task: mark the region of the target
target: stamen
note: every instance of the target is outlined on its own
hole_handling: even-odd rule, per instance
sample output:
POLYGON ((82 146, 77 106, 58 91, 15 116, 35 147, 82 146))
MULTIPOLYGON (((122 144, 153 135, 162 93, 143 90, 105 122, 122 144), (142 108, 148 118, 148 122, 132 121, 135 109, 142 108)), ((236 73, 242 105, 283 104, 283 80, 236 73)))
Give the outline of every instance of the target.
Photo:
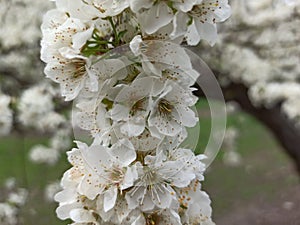
POLYGON ((161 116, 165 116, 165 117, 170 115, 171 114, 173 109, 173 105, 168 101, 165 99, 161 99, 158 103, 158 111, 161 116))

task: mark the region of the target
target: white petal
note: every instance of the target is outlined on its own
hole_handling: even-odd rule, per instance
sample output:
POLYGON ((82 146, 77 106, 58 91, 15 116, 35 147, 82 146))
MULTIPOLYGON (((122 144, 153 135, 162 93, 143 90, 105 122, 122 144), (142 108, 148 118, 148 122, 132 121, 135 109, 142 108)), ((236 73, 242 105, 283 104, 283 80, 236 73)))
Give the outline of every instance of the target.
POLYGON ((198 120, 198 119, 195 115, 194 111, 189 108, 190 107, 185 107, 178 105, 175 106, 177 113, 176 113, 173 114, 175 119, 176 119, 181 122, 182 125, 188 127, 193 127, 197 124, 198 120))
POLYGON ((116 202, 117 196, 118 191, 116 187, 112 187, 110 188, 106 191, 104 193, 104 211, 106 212, 113 208, 114 207, 116 202))
POLYGON ((79 209, 72 209, 70 213, 70 217, 73 221, 81 223, 85 223, 96 222, 96 220, 92 213, 93 212, 87 211, 89 210, 79 209))
POLYGON ((129 120, 122 125, 121 126, 120 128, 121 132, 129 137, 139 136, 144 131, 145 127, 145 119, 141 119, 137 121, 136 118, 133 118, 129 120))
POLYGON ((159 2, 159 3, 153 6, 148 10, 144 12, 137 15, 139 21, 142 27, 142 29, 144 29, 147 34, 152 34, 155 32, 160 28, 168 24, 172 21, 173 15, 173 14, 170 8, 163 2, 159 2))
POLYGON ((127 167, 126 173, 125 174, 124 179, 120 187, 121 190, 123 190, 133 186, 135 180, 137 180, 138 176, 138 174, 135 166, 130 166, 132 167, 127 167))
POLYGON ((197 28, 200 35, 202 39, 204 39, 212 46, 216 43, 217 39, 217 29, 216 24, 204 23, 199 22, 201 21, 195 21, 196 25, 197 23, 197 28))
POLYGON ((122 139, 117 143, 112 146, 110 150, 112 156, 114 156, 118 162, 121 164, 119 165, 127 166, 133 162, 136 158, 136 153, 132 144, 128 139, 122 139))
POLYGON ((133 12, 137 13, 140 9, 145 8, 150 8, 153 4, 153 0, 129 0, 130 7, 133 12))
POLYGON ((195 21, 194 19, 192 23, 189 27, 188 25, 188 29, 186 34, 186 38, 188 45, 190 45, 194 46, 198 44, 201 38, 200 39, 200 34, 198 32, 195 22, 195 21))
POLYGON ((119 104, 115 104, 110 112, 110 113, 112 120, 118 121, 127 120, 129 116, 129 111, 130 109, 126 106, 119 104))
POLYGON ((79 32, 74 35, 73 34, 72 41, 72 48, 77 49, 75 50, 80 50, 84 44, 85 44, 88 39, 90 39, 94 30, 93 26, 92 28, 91 26, 90 28, 82 32, 79 32))
POLYGON ((173 30, 171 34, 170 35, 171 39, 175 39, 179 37, 184 35, 186 33, 187 29, 188 19, 189 19, 187 15, 179 11, 179 12, 176 13, 174 18, 173 21, 173 30))

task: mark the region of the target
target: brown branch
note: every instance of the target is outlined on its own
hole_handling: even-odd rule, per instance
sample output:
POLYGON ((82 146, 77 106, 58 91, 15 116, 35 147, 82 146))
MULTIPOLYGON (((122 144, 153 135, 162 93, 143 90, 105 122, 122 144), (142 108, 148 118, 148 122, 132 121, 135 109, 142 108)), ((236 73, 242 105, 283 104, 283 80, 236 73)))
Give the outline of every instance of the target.
POLYGON ((300 173, 300 132, 293 121, 292 121, 282 112, 280 104, 278 104, 272 108, 256 107, 252 104, 248 96, 248 89, 244 84, 231 83, 230 85, 223 89, 223 91, 226 101, 234 100, 234 101, 238 102, 243 110, 257 118, 260 121, 267 127, 268 127, 289 156, 291 157, 295 164, 299 173, 300 173))
MULTIPOLYGON (((232 83, 226 87, 222 88, 224 96, 226 101, 235 101, 239 103, 242 110, 258 119, 260 121, 270 130, 287 155, 292 159, 300 175, 300 130, 296 127, 294 122, 287 118, 287 117, 281 110, 280 104, 277 105, 271 108, 259 107, 255 107, 251 102, 248 96, 248 88, 244 84, 238 83, 232 83)), ((194 93, 198 96, 204 96, 201 90, 194 93)), ((215 74, 219 74, 216 71, 215 74)))

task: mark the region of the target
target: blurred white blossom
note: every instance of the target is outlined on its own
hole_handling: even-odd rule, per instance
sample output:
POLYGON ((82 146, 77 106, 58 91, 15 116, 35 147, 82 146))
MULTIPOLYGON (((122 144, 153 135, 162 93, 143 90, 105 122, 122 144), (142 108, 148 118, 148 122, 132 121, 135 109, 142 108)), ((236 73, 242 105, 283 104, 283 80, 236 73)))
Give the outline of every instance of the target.
POLYGON ((11 101, 11 98, 8 96, 0 93, 0 136, 4 136, 9 134, 12 128, 13 118, 13 113, 9 106, 11 101))
POLYGON ((60 156, 60 152, 56 149, 51 148, 41 145, 37 145, 30 149, 29 158, 32 162, 39 163, 46 163, 44 164, 54 165, 58 160, 60 156))
POLYGON ((55 181, 51 183, 50 183, 45 187, 44 194, 45 199, 49 202, 54 202, 54 198, 55 194, 56 194, 60 191, 61 191, 62 187, 61 189, 60 181, 55 181))

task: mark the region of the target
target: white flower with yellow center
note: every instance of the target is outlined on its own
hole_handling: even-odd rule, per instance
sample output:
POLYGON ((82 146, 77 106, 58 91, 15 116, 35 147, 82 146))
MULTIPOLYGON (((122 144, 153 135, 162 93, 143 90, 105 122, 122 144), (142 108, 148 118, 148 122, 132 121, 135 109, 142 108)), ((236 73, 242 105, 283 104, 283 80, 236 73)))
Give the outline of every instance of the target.
POLYGON ((144 130, 146 126, 146 123, 152 102, 151 96, 157 94, 161 91, 159 86, 158 88, 156 84, 156 79, 149 77, 135 79, 129 86, 124 86, 117 95, 114 100, 114 104, 112 110, 110 111, 111 119, 116 122, 121 123, 120 130, 123 134, 125 134, 129 137, 137 136, 141 134, 144 130))
POLYGON ((80 54, 80 49, 92 35, 93 27, 89 27, 78 19, 68 18, 62 23, 64 16, 57 12, 53 11, 46 15, 42 26, 44 29, 44 37, 42 41, 41 58, 47 64, 44 71, 47 77, 60 84, 61 86, 62 95, 66 97, 66 100, 72 100, 77 96, 83 87, 87 87, 92 91, 97 91, 97 80, 94 74, 89 72, 88 68, 90 65, 90 60, 80 54), (51 17, 54 13, 57 17, 52 24, 51 22, 51 17))
POLYGON ((177 12, 174 21, 173 19, 174 29, 170 35, 173 39, 179 36, 185 36, 186 40, 189 45, 197 45, 202 38, 210 43, 208 44, 214 45, 217 40, 217 27, 215 23, 222 22, 228 18, 231 14, 231 9, 228 4, 228 0, 203 0, 200 4, 194 5, 190 11, 183 13, 179 11, 177 12))
POLYGON ((147 40, 143 40, 141 36, 137 34, 132 40, 129 45, 130 49, 134 55, 138 57, 138 62, 141 62, 144 72, 153 76, 164 77, 164 73, 168 77, 168 74, 172 76, 171 80, 177 80, 181 81, 186 80, 185 83, 191 84, 195 83, 196 80, 200 74, 194 69, 189 56, 185 49, 180 45, 165 41, 152 40, 148 41, 147 40))
POLYGON ((149 117, 148 122, 149 129, 152 135, 156 137, 162 137, 165 135, 170 136, 174 136, 179 133, 184 131, 186 127, 193 127, 198 123, 198 118, 190 107, 194 105, 197 101, 197 97, 193 95, 190 89, 185 90, 173 81, 167 80, 165 86, 164 90, 157 98, 154 103, 149 117))
POLYGON ((84 162, 84 166, 88 173, 84 174, 83 179, 79 185, 78 192, 86 196, 90 199, 95 199, 97 195, 104 195, 103 206, 105 213, 114 207, 118 194, 124 190, 131 187, 137 178, 137 174, 135 166, 130 164, 136 159, 136 153, 131 143, 127 139, 122 139, 110 147, 105 147, 101 145, 95 144, 89 147, 85 146, 80 149, 84 162))
MULTIPOLYGON (((173 204, 177 202, 176 194, 174 189, 187 187, 193 179, 195 179, 198 175, 197 168, 191 169, 196 166, 201 162, 193 155, 184 154, 183 158, 169 157, 159 148, 155 156, 149 155, 139 157, 143 164, 138 163, 137 165, 139 173, 139 177, 134 186, 131 190, 127 192, 125 198, 127 199, 129 208, 134 209, 137 207, 146 213, 158 209, 165 209, 170 208, 173 204), (199 163, 196 163, 197 160, 199 163)), ((179 148, 178 152, 182 150, 179 148)))

